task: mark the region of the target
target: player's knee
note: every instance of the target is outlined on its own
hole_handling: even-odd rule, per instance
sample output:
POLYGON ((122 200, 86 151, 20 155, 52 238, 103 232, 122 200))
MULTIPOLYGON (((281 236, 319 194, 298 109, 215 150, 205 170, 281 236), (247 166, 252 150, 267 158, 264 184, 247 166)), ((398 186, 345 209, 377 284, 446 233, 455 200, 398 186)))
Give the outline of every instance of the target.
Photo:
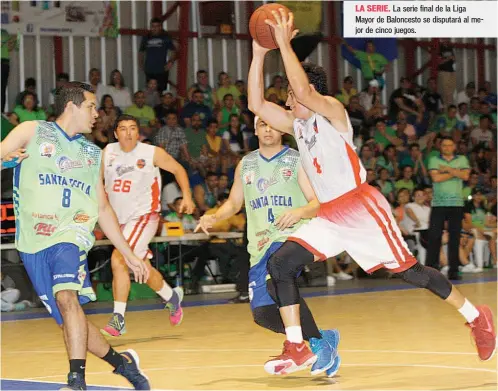
POLYGON ((71 311, 79 305, 78 296, 76 290, 61 290, 55 294, 56 303, 61 313, 63 314, 71 311))
POLYGON ((289 266, 290 266, 286 259, 282 258, 276 253, 270 257, 267 266, 267 270, 271 277, 275 281, 279 281, 286 280, 290 277, 292 277, 292 274, 289 266))
POLYGON ((404 281, 418 287, 427 289, 435 294, 445 300, 451 293, 452 287, 451 283, 438 271, 430 267, 424 266, 417 262, 415 265, 399 274, 404 281))
POLYGON ((112 253, 111 258, 111 265, 113 273, 118 273, 121 271, 125 271, 127 274, 127 268, 126 263, 124 258, 120 252, 116 250, 115 249, 112 253))

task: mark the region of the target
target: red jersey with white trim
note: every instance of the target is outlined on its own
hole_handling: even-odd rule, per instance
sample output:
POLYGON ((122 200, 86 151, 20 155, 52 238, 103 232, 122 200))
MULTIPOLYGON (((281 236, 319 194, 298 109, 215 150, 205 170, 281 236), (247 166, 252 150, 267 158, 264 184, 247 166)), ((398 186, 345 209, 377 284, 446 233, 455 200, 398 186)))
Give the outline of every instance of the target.
POLYGON ((348 133, 338 132, 326 118, 315 112, 312 117, 307 120, 294 119, 294 133, 298 146, 303 167, 312 185, 320 203, 326 203, 356 188, 366 181, 366 171, 356 153, 353 141, 353 130, 348 116, 348 133))
POLYGON ((104 151, 104 159, 105 169, 104 173, 105 183, 105 188, 109 201, 115 212, 120 224, 125 224, 132 220, 147 214, 160 211, 161 179, 159 168, 155 166, 153 162, 155 147, 144 143, 138 142, 136 147, 130 152, 126 153, 121 150, 119 143, 112 143, 107 145, 104 151))

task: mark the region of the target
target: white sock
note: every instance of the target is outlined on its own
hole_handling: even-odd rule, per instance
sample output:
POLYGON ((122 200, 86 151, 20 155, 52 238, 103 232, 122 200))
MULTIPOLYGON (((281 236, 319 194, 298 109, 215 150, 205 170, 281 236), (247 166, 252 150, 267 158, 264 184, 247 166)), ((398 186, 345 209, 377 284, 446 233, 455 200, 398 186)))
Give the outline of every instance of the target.
POLYGON ((166 301, 169 301, 173 294, 173 291, 171 287, 165 282, 164 282, 163 286, 159 291, 155 292, 162 298, 166 301))
POLYGON ((302 330, 300 326, 289 326, 291 327, 286 327, 285 330, 286 336, 288 341, 295 343, 302 343, 303 341, 302 330))
POLYGON ((127 303, 125 302, 120 302, 114 301, 114 313, 118 313, 122 315, 124 318, 124 316, 126 309, 127 303))
POLYGON ((479 315, 479 313, 475 306, 472 304, 466 299, 463 305, 458 311, 464 316, 468 323, 470 323, 476 319, 479 315))

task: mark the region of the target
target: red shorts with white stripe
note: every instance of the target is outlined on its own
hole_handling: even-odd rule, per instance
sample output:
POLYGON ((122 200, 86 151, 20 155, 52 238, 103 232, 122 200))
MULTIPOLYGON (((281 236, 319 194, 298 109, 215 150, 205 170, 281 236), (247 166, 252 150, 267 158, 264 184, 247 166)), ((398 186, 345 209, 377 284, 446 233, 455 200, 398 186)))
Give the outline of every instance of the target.
POLYGON ((401 272, 416 264, 416 259, 409 251, 395 220, 388 202, 378 190, 364 182, 357 188, 332 201, 321 205, 317 217, 301 227, 287 239, 300 244, 311 252, 321 260, 337 255, 345 251, 357 262, 360 267, 369 273, 383 267, 393 272, 401 272))
POLYGON ((156 213, 150 213, 135 219, 133 219, 126 223, 121 225, 121 230, 124 236, 137 257, 143 259, 147 258, 152 259, 152 252, 150 251, 148 246, 152 238, 156 235, 159 222, 159 215, 156 213))

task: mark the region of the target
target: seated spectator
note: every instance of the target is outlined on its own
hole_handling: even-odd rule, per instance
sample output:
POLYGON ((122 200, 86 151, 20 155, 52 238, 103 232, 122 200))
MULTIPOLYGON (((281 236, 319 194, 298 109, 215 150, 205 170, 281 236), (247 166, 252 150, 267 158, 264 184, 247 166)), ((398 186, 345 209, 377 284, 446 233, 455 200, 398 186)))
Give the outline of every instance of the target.
POLYGON ((97 100, 97 102, 101 102, 103 95, 105 95, 106 86, 104 86, 101 82, 101 73, 99 69, 97 68, 92 68, 89 72, 88 79, 95 93, 97 100))
POLYGON ((233 99, 236 106, 240 105, 239 99, 240 93, 236 86, 232 84, 229 75, 225 72, 220 72, 218 76, 219 85, 215 93, 216 95, 217 102, 219 106, 226 106, 225 97, 227 95, 231 95, 233 99))
POLYGON ((234 115, 239 116, 240 112, 238 107, 235 104, 233 95, 229 94, 226 94, 223 99, 223 106, 220 110, 217 117, 218 122, 220 131, 224 132, 228 128, 231 116, 234 115))
POLYGON ((470 137, 472 146, 482 146, 487 148, 491 147, 494 143, 494 135, 490 128, 491 128, 490 124, 492 123, 492 118, 488 115, 482 115, 480 119, 479 127, 474 128, 470 134, 470 137))
POLYGON ((212 111, 208 106, 203 103, 203 99, 204 95, 201 90, 195 90, 192 94, 192 98, 183 108, 181 112, 180 118, 180 122, 183 126, 187 128, 191 126, 191 117, 195 114, 199 116, 201 123, 202 128, 206 127, 208 122, 212 116, 212 111))
MULTIPOLYGON (((344 106, 348 106, 350 101, 350 98, 357 95, 357 91, 354 87, 353 89, 354 84, 354 80, 351 76, 347 76, 343 81, 343 86, 340 91, 336 93, 335 98, 341 102, 344 106)), ((364 110, 370 110, 366 108, 367 107, 362 106, 366 109, 364 110)), ((377 84, 378 86, 378 81, 377 84)))
POLYGON ((386 125, 386 122, 382 119, 377 120, 375 127, 374 139, 379 148, 381 152, 388 146, 393 146, 397 147, 403 144, 403 141, 397 137, 397 132, 391 127, 386 125))
POLYGON ((205 178, 205 182, 195 186, 193 190, 193 196, 198 209, 199 209, 201 215, 205 213, 209 209, 215 207, 217 203, 218 191, 218 175, 214 172, 208 172, 205 178))
POLYGON ((272 83, 269 88, 265 92, 265 98, 270 101, 270 96, 273 95, 275 96, 275 103, 279 105, 285 105, 287 98, 287 90, 284 85, 284 81, 283 77, 279 75, 275 75, 273 78, 272 83))
POLYGON ((46 120, 46 115, 45 111, 41 108, 37 107, 36 101, 37 101, 36 95, 30 92, 26 92, 23 96, 21 101, 21 105, 15 107, 12 116, 12 120, 11 120, 14 124, 18 124, 27 121, 42 120, 46 120))
POLYGON ((400 163, 401 166, 408 166, 413 168, 413 177, 416 182, 420 184, 428 183, 428 172, 424 163, 422 153, 419 144, 415 143, 409 144, 408 152, 410 153, 404 155, 400 163))
POLYGON ((473 128, 474 127, 478 127, 479 125, 480 118, 481 114, 480 109, 480 102, 479 98, 475 97, 473 97, 470 102, 469 117, 473 128))
POLYGON ((369 144, 363 144, 360 150, 360 159, 364 167, 367 169, 375 170, 376 168, 376 164, 377 160, 375 157, 371 147, 369 144))
POLYGON ((410 218, 406 220, 406 225, 410 234, 416 234, 416 239, 417 258, 420 263, 425 264, 427 240, 428 240, 428 232, 430 220, 431 207, 425 204, 426 196, 423 188, 416 188, 413 195, 414 201, 409 203, 405 206, 406 215, 410 218))
POLYGON ((464 124, 458 121, 457 116, 457 108, 453 105, 448 105, 447 108, 447 113, 438 117, 432 130, 437 133, 444 137, 447 136, 452 137, 456 144, 460 139, 465 126, 464 124))
POLYGON ((161 104, 154 107, 155 114, 161 125, 166 125, 166 116, 171 112, 177 113, 177 104, 176 100, 174 96, 171 92, 163 92, 161 96, 161 104))
POLYGON ((469 178, 466 185, 463 189, 462 191, 462 195, 464 202, 468 201, 472 198, 471 195, 473 190, 478 186, 479 180, 479 173, 476 171, 472 170, 469 175, 469 178))
POLYGON ((426 110, 429 114, 430 119, 435 118, 440 113, 444 106, 443 104, 441 95, 437 91, 437 82, 436 78, 430 77, 427 82, 427 86, 422 96, 422 99, 425 106, 426 110))
POLYGON ((244 80, 237 80, 235 84, 240 94, 239 97, 239 109, 242 110, 247 109, 247 88, 246 84, 244 80), (245 103, 246 101, 245 106, 244 105, 244 101, 245 103))
POLYGON ((413 177, 413 171, 412 167, 408 166, 404 166, 406 167, 402 167, 401 172, 402 172, 401 176, 395 183, 395 190, 398 191, 401 189, 407 189, 410 193, 411 194, 415 188, 415 183, 412 177, 413 177))
POLYGON ((396 132, 397 137, 401 139, 405 142, 416 142, 417 138, 417 135, 415 127, 407 122, 407 117, 406 112, 400 111, 397 117, 397 121, 392 127, 396 132))
POLYGON ((49 111, 53 113, 54 109, 53 106, 55 102, 55 95, 56 91, 59 87, 63 86, 69 82, 69 75, 66 73, 59 73, 56 77, 56 84, 55 88, 50 91, 49 98, 49 103, 50 107, 49 111))
MULTIPOLYGON (((213 238, 209 244, 209 250, 212 256, 217 257, 220 270, 222 283, 229 283, 234 282, 229 279, 229 275, 231 268, 231 261, 241 256, 245 249, 230 242, 225 239, 221 239, 213 238)), ((243 232, 246 221, 245 217, 243 213, 240 213, 225 220, 218 221, 213 225, 212 230, 214 232, 229 232, 234 231, 243 232)), ((215 214, 221 206, 225 203, 228 198, 228 194, 219 194, 216 206, 206 211, 207 215, 215 214)))
POLYGON ((106 129, 105 128, 103 119, 100 117, 98 117, 95 122, 94 127, 91 134, 90 135, 90 140, 96 144, 99 148, 104 149, 105 147, 109 142, 106 129))
POLYGON ((458 106, 458 110, 456 116, 457 121, 461 123, 464 128, 463 129, 462 136, 463 138, 467 137, 469 131, 471 130, 472 126, 469 115, 468 114, 468 104, 466 103, 460 103, 458 106))
POLYGON ((18 106, 22 105, 22 99, 26 93, 29 93, 34 94, 35 98, 36 105, 40 104, 39 103, 39 102, 36 91, 36 81, 34 78, 30 77, 25 80, 24 88, 25 87, 24 91, 20 92, 17 96, 15 100, 15 105, 18 106))
POLYGON ((128 107, 132 106, 132 101, 131 94, 129 90, 125 85, 125 83, 121 73, 119 70, 116 69, 111 72, 110 77, 110 82, 106 89, 106 93, 110 94, 112 97, 115 105, 123 111, 128 107))
POLYGON ((390 119, 395 120, 397 117, 399 111, 405 111, 408 116, 414 118, 419 117, 419 106, 417 103, 417 99, 414 92, 411 88, 412 84, 410 80, 406 76, 400 79, 401 87, 393 91, 390 97, 389 102, 389 108, 388 115, 390 119))
POLYGON ((478 144, 473 150, 471 154, 470 160, 471 168, 477 171, 480 176, 488 175, 490 171, 491 167, 491 159, 486 158, 486 154, 488 151, 488 149, 478 144))
POLYGON ((115 141, 114 132, 114 127, 116 119, 122 114, 121 110, 115 105, 113 99, 111 95, 106 94, 102 96, 101 103, 99 110, 99 115, 102 119, 104 128, 111 143, 115 141))
POLYGON ((161 195, 161 209, 164 216, 168 212, 175 211, 175 200, 179 199, 183 199, 181 190, 176 181, 172 181, 163 187, 161 195))
POLYGON ((459 105, 461 103, 465 103, 469 104, 472 98, 477 96, 476 94, 476 90, 475 83, 473 82, 468 82, 465 89, 457 93, 456 103, 459 105))
POLYGON ((495 113, 497 109, 497 94, 492 91, 492 86, 490 81, 486 81, 484 85, 484 89, 485 89, 487 94, 484 100, 485 102, 489 103, 490 107, 495 113))
POLYGON ((397 154, 394 145, 391 144, 386 146, 382 152, 382 154, 377 160, 377 166, 382 168, 386 168, 389 174, 389 178, 394 178, 399 176, 399 171, 398 167, 397 154))
POLYGON ((390 176, 389 171, 385 168, 380 168, 378 171, 378 178, 379 178, 376 182, 378 185, 381 192, 392 205, 394 202, 394 186, 391 180, 390 181, 390 176))
POLYGON ((486 115, 490 116, 491 120, 490 127, 492 129, 496 129, 497 125, 497 113, 491 111, 491 105, 484 101, 481 101, 479 107, 479 112, 481 115, 486 115))
POLYGON ((211 158, 218 158, 221 151, 222 143, 222 138, 218 134, 219 130, 218 129, 218 123, 215 119, 211 119, 208 123, 206 130, 206 139, 208 146, 208 156, 211 158))
POLYGON ((156 79, 150 79, 147 83, 147 88, 144 92, 145 98, 145 104, 150 107, 154 108, 159 105, 160 105, 161 101, 159 93, 157 89, 158 88, 158 84, 156 79))
POLYGON ((219 195, 226 194, 228 195, 230 191, 230 182, 227 174, 222 173, 222 174, 219 175, 218 180, 218 193, 219 195))
POLYGON ((349 104, 347 107, 347 111, 349 115, 350 121, 354 131, 354 134, 357 135, 361 134, 361 130, 365 119, 365 109, 360 105, 359 101, 359 97, 356 95, 349 99, 349 104))
MULTIPOLYGON (((372 186, 377 186, 376 179, 377 181, 377 175, 375 170, 373 169, 366 169, 366 182, 370 184, 372 186)), ((380 191, 380 186, 378 190, 380 191)))
POLYGON ((1 312, 21 311, 35 306, 35 304, 27 300, 19 301, 22 292, 18 289, 16 289, 16 285, 13 279, 9 276, 1 272, 0 273, 1 286, 0 301, 0 306, 1 312))
POLYGON ((188 100, 191 101, 192 99, 192 95, 195 90, 201 90, 203 94, 203 103, 208 106, 210 110, 213 110, 216 102, 215 92, 209 84, 209 79, 207 71, 203 70, 198 70, 196 76, 198 81, 192 85, 189 89, 188 94, 188 100))
POLYGON ((229 154, 237 156, 247 153, 249 149, 248 144, 248 138, 247 134, 243 132, 238 115, 233 114, 230 116, 230 120, 228 129, 224 132, 222 137, 225 151, 229 154))
POLYGON ((413 251, 415 242, 407 239, 412 235, 409 230, 410 224, 411 219, 407 216, 406 212, 405 207, 410 201, 410 190, 403 188, 397 190, 396 201, 393 213, 396 219, 396 221, 402 234, 410 249, 413 251))
POLYGON ((359 102, 361 106, 365 109, 367 116, 372 116, 371 111, 377 103, 381 103, 380 99, 379 88, 378 90, 379 84, 377 80, 373 79, 369 83, 366 91, 361 92, 359 96, 359 102))
POLYGON ((157 123, 155 116, 155 113, 152 107, 145 105, 145 95, 143 91, 137 91, 134 95, 134 104, 125 109, 125 114, 130 115, 134 117, 139 120, 140 126, 140 133, 141 139, 153 137, 154 135, 157 123))

